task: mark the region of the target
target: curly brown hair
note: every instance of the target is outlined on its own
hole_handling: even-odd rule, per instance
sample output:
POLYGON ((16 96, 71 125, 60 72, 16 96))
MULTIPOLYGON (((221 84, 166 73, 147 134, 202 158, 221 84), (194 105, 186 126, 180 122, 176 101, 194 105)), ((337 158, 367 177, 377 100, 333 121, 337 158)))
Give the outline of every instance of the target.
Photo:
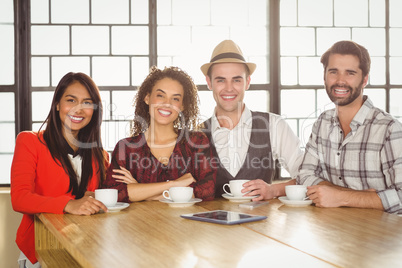
POLYGON ((148 129, 150 122, 150 118, 149 107, 144 100, 147 95, 151 93, 153 88, 157 82, 165 78, 169 78, 179 82, 183 87, 184 92, 183 103, 184 110, 180 112, 179 116, 174 123, 174 129, 176 132, 180 129, 197 130, 198 128, 199 103, 198 90, 191 77, 183 70, 177 67, 166 67, 162 70, 157 68, 156 66, 152 66, 148 75, 139 88, 134 101, 135 111, 134 119, 131 124, 131 135, 135 136, 146 131, 148 129))

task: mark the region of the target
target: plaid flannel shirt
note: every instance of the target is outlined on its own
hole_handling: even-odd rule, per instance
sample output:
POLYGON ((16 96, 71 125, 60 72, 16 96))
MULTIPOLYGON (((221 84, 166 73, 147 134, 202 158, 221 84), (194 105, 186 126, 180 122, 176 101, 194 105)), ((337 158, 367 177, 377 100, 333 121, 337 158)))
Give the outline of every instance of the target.
POLYGON ((323 181, 328 181, 332 184, 357 190, 375 189, 382 202, 385 211, 392 213, 402 213, 402 123, 383 111, 375 107, 368 97, 364 96, 364 103, 350 124, 351 132, 344 138, 335 109, 323 112, 314 124, 297 180, 298 184, 315 185, 323 181))

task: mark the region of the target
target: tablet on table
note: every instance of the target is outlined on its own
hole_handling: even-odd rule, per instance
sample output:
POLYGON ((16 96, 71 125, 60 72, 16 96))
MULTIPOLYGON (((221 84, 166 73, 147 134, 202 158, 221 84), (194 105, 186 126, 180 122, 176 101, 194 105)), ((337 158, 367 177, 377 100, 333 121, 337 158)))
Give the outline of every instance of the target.
POLYGON ((182 214, 181 217, 188 219, 207 222, 229 225, 244 223, 254 221, 263 220, 267 218, 266 216, 253 215, 239 212, 235 212, 222 210, 216 210, 212 211, 187 214, 182 214))

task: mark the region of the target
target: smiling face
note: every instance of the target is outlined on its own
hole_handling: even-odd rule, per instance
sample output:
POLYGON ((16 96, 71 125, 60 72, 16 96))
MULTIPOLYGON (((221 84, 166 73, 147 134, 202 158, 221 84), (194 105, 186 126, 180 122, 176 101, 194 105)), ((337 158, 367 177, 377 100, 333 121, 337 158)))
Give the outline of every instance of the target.
POLYGON ((61 120, 63 129, 64 129, 63 133, 70 132, 76 137, 79 131, 87 125, 89 124, 92 118, 94 107, 93 101, 90 96, 87 90, 83 85, 78 82, 74 82, 67 87, 58 104, 57 105, 57 111, 59 111, 60 120, 61 120))
POLYGON ((146 96, 144 100, 149 106, 149 111, 151 119, 151 124, 162 125, 169 125, 173 126, 174 121, 178 118, 179 114, 183 109, 183 104, 184 90, 182 85, 177 81, 170 78, 164 78, 156 82, 156 83, 152 89, 151 93, 146 96))
POLYGON ((218 63, 211 66, 212 69, 210 75, 206 77, 208 86, 213 92, 213 95, 216 102, 216 116, 231 114, 229 113, 236 113, 240 110, 241 112, 244 106, 243 102, 245 91, 250 87, 250 76, 247 76, 246 67, 243 63, 218 63))
POLYGON ((359 58, 353 55, 331 54, 329 57, 328 65, 325 71, 324 77, 326 90, 329 97, 334 104, 338 106, 360 106, 363 101, 363 89, 367 83, 368 79, 368 74, 363 78, 362 71, 359 67, 359 58))

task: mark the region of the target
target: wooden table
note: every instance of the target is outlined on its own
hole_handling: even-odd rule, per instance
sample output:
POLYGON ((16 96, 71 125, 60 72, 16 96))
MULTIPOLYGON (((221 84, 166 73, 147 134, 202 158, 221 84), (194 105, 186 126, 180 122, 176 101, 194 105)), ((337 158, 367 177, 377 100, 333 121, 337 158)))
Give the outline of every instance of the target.
POLYGON ((35 216, 35 224, 37 256, 43 267, 235 267, 402 267, 402 231, 402 217, 374 210, 345 208, 323 209, 312 206, 297 208, 284 206, 279 200, 271 200, 269 204, 251 210, 238 208, 238 203, 233 203, 223 199, 212 201, 198 203, 194 206, 183 208, 173 208, 164 203, 156 201, 142 202, 131 204, 129 208, 116 213, 104 213, 88 216, 42 214, 35 216), (228 226, 182 219, 181 214, 221 209, 269 216, 266 220, 238 225, 228 226))

